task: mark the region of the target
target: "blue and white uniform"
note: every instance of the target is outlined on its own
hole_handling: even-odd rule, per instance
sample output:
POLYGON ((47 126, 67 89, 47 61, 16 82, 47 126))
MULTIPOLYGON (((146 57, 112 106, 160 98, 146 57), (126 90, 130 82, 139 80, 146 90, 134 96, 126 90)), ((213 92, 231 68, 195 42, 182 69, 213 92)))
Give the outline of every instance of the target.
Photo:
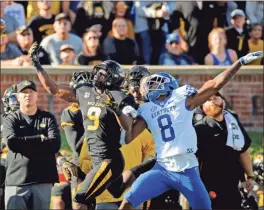
POLYGON ((162 101, 154 100, 140 105, 138 112, 139 117, 145 120, 146 123, 153 136, 156 145, 157 161, 156 165, 149 171, 143 174, 135 181, 130 190, 125 196, 125 199, 129 201, 134 207, 145 201, 157 196, 166 191, 171 189, 175 189, 181 192, 187 199, 193 209, 211 209, 211 204, 208 194, 200 178, 198 170, 198 163, 195 156, 195 153, 197 149, 197 140, 196 133, 192 124, 193 110, 189 110, 186 106, 186 102, 188 97, 196 93, 196 89, 188 85, 185 85, 170 92, 170 93, 166 99, 162 101))

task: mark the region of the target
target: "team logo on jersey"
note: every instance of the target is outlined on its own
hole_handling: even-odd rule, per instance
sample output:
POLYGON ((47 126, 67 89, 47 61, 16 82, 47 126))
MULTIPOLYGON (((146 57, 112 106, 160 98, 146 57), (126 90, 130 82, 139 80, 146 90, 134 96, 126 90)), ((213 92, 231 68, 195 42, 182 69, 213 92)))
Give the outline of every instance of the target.
POLYGON ((42 123, 40 125, 41 128, 45 128, 46 126, 46 124, 42 123))
POLYGON ((90 96, 90 92, 86 92, 85 94, 84 92, 84 98, 89 98, 90 96))
POLYGON ((156 105, 155 107, 154 105, 151 109, 152 112, 155 112, 157 109, 156 105))

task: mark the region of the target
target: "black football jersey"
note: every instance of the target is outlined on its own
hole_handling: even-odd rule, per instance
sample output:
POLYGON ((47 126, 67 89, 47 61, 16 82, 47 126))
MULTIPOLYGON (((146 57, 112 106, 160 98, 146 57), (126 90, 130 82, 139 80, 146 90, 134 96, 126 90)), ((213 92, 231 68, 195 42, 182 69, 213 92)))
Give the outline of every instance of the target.
MULTIPOLYGON (((78 99, 83 117, 83 121, 85 132, 85 137, 87 142, 89 155, 104 158, 109 158, 118 151, 121 146, 120 143, 120 139, 121 129, 116 118, 115 114, 109 109, 105 105, 104 100, 108 97, 104 94, 97 93, 94 87, 88 86, 80 86, 76 91, 77 99, 78 99)), ((135 106, 135 104, 133 96, 117 89, 116 91, 110 91, 113 96, 115 100, 119 104, 120 110, 127 105, 135 106)))

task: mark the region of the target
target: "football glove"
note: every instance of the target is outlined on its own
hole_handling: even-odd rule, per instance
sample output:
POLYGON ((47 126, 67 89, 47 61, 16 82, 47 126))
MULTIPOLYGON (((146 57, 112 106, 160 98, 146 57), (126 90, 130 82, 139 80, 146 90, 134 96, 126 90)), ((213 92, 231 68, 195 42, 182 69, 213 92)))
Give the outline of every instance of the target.
POLYGON ((105 102, 106 106, 111 110, 118 116, 121 116, 122 113, 119 107, 119 104, 117 103, 112 95, 108 89, 106 89, 105 92, 106 96, 107 96, 104 102, 105 102))
POLYGON ((248 65, 246 64, 250 63, 255 60, 259 59, 263 57, 263 51, 256 51, 258 52, 253 52, 246 55, 240 58, 239 60, 242 66, 243 65, 248 65))
POLYGON ((31 63, 34 67, 38 67, 41 66, 39 60, 39 50, 43 47, 39 46, 37 42, 34 42, 31 47, 29 51, 29 55, 31 63))
POLYGON ((77 167, 72 163, 68 161, 64 158, 61 158, 59 162, 60 167, 61 165, 62 171, 67 181, 71 181, 71 177, 73 176, 77 177, 77 167))

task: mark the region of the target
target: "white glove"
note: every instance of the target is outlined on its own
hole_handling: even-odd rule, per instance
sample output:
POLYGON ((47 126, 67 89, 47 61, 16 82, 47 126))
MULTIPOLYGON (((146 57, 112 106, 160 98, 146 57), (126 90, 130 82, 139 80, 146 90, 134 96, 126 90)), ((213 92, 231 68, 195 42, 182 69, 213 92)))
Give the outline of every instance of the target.
POLYGON ((251 53, 250 53, 240 58, 239 60, 241 64, 241 65, 245 65, 253 61, 263 57, 264 53, 263 55, 263 51, 259 51, 251 53))
POLYGON ((126 115, 130 115, 133 119, 137 117, 137 111, 132 106, 128 105, 124 107, 122 111, 122 113, 126 115))

